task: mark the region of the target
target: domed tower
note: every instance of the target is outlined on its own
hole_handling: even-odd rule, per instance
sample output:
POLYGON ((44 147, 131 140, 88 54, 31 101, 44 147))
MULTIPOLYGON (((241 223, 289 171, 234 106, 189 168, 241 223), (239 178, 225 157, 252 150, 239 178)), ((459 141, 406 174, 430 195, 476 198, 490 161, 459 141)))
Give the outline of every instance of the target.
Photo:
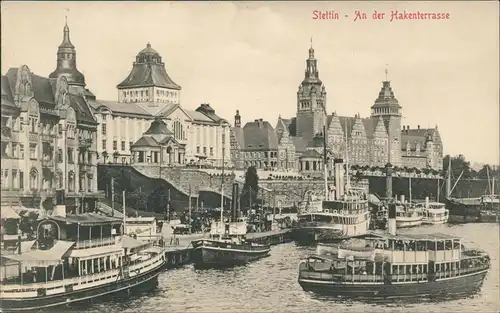
POLYGON ((306 67, 304 79, 299 87, 297 94, 297 108, 296 135, 303 138, 308 141, 312 140, 317 135, 323 132, 323 124, 326 117, 326 92, 325 87, 319 77, 319 71, 317 67, 317 61, 314 54, 314 50, 311 43, 309 51, 309 57, 306 61, 306 67))
POLYGON ((385 80, 377 98, 371 108, 371 117, 377 119, 381 118, 387 131, 389 143, 388 146, 388 157, 387 162, 392 164, 394 166, 401 166, 401 130, 402 108, 397 100, 391 87, 390 82, 387 78, 387 69, 386 72, 386 80, 385 80))
POLYGON ((146 47, 138 53, 132 69, 126 79, 117 85, 119 102, 131 102, 136 103, 151 114, 155 115, 170 104, 176 104, 180 103, 180 95, 181 87, 172 80, 166 71, 165 66, 159 53, 148 43, 146 47))
POLYGON ((70 93, 79 94, 83 94, 85 87, 85 78, 83 74, 78 71, 76 63, 76 53, 75 46, 71 43, 70 36, 70 31, 66 20, 66 22, 63 31, 63 42, 59 45, 57 53, 57 66, 54 72, 49 75, 49 78, 57 81, 61 76, 65 77, 67 81, 70 93))

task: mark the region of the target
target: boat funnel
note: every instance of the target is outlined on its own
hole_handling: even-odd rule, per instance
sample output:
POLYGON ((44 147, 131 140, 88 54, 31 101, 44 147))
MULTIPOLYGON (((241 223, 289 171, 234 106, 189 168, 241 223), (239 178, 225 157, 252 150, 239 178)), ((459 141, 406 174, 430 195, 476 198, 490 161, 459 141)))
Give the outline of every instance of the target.
POLYGON ((394 203, 389 203, 388 206, 388 228, 390 235, 396 236, 396 204, 394 203))
POLYGON ((405 195, 404 194, 400 196, 400 198, 401 200, 400 199, 401 203, 405 203, 405 195))
POLYGON ((66 217, 66 209, 65 194, 65 190, 56 190, 56 196, 55 194, 56 200, 55 207, 52 215, 55 216, 66 217))
POLYGON ((389 162, 385 167, 386 171, 386 198, 392 198, 392 166, 389 162))
POLYGON ((344 164, 343 159, 335 159, 334 162, 335 182, 335 200, 339 200, 344 193, 344 164))
POLYGON ((429 196, 425 197, 425 202, 426 208, 429 204, 429 197, 427 197, 429 196))

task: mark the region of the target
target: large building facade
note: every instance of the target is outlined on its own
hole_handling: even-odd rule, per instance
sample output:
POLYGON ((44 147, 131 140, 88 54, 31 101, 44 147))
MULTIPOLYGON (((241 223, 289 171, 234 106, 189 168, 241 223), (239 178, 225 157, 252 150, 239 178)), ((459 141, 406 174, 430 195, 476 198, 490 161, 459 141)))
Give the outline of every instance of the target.
POLYGON ((305 76, 297 91, 297 116, 287 120, 280 116, 275 129, 266 121, 256 120, 241 127, 241 117, 238 110, 235 119, 234 126, 231 132, 231 156, 236 167, 243 168, 254 166, 261 168, 269 167, 276 170, 296 170, 306 173, 320 172, 323 167, 323 149, 325 140, 331 161, 334 157, 347 158, 351 165, 382 167, 389 163, 396 167, 442 170, 443 145, 437 127, 428 129, 418 127, 413 129, 408 126, 401 126, 402 107, 396 97, 389 81, 384 81, 378 95, 371 108, 371 113, 369 117, 364 118, 357 114, 353 117, 339 116, 335 113, 327 114, 327 94, 325 86, 319 77, 319 71, 314 49, 311 46, 306 64, 305 76), (261 162, 258 156, 266 158, 266 151, 268 156, 276 152, 276 160, 272 159, 261 162), (326 125, 326 134, 322 131, 326 125))
POLYGON ((99 195, 97 188, 97 123, 92 114, 88 101, 93 95, 86 87, 84 75, 78 71, 76 63, 76 50, 70 39, 70 31, 67 23, 63 30, 63 39, 57 50, 57 68, 47 77, 33 74, 27 65, 9 69, 1 78, 1 175, 2 203, 16 206, 20 205, 33 208, 50 207, 53 202, 56 190, 65 190, 69 209, 75 212, 82 212, 93 208, 99 195))
POLYGON ((225 149, 222 148, 223 137, 229 138, 230 129, 226 120, 218 116, 210 104, 202 104, 194 110, 189 110, 181 106, 181 87, 173 81, 167 72, 161 56, 148 42, 146 47, 138 53, 128 76, 117 86, 118 96, 118 101, 94 100, 89 101, 98 124, 98 139, 97 144, 101 157, 100 162, 137 163, 133 151, 134 144, 145 134, 155 120, 161 119, 172 134, 172 138, 185 148, 181 159, 176 158, 170 165, 205 164, 221 167, 223 158, 226 166, 231 166, 229 139, 225 141, 225 149), (224 159, 222 155, 223 149, 225 153, 224 159))

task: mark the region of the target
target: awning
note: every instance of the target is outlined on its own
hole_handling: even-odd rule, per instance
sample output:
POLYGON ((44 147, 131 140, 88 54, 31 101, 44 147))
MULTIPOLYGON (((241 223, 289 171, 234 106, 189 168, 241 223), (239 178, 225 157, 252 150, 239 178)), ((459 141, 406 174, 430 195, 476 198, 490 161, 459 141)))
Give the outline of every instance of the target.
POLYGON ((140 253, 149 253, 158 254, 163 253, 164 250, 159 247, 153 246, 155 247, 151 247, 144 250, 140 251, 140 253))
POLYGON ((122 247, 128 249, 132 249, 144 246, 145 244, 143 242, 126 235, 124 235, 121 240, 122 247))
POLYGON ((60 264, 64 255, 74 244, 74 242, 58 240, 52 248, 48 250, 32 250, 28 252, 20 254, 8 255, 4 255, 5 258, 20 262, 24 265, 47 267, 52 265, 54 266, 60 264))
POLYGON ((40 213, 40 209, 31 208, 27 208, 23 206, 12 206, 12 209, 21 217, 28 217, 31 215, 35 217, 36 218, 40 213))
POLYGON ((51 216, 50 219, 51 219, 69 224, 78 224, 82 226, 94 226, 114 224, 118 224, 123 223, 121 219, 113 217, 109 217, 104 215, 93 213, 86 213, 84 214, 67 214, 66 217, 55 216, 51 216))
POLYGON ((1 206, 1 219, 20 219, 20 216, 16 213, 12 207, 8 206, 1 206))
POLYGON ((69 257, 76 258, 78 258, 82 260, 89 259, 115 254, 119 252, 123 251, 121 247, 116 245, 112 245, 114 246, 105 246, 93 248, 85 249, 75 249, 70 252, 69 257))

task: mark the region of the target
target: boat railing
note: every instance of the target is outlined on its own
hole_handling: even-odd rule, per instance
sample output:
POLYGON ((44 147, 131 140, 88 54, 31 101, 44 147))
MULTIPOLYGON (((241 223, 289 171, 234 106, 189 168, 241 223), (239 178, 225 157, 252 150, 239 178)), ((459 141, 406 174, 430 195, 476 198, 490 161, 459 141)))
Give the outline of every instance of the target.
POLYGON ((85 249, 104 246, 113 245, 116 243, 116 239, 112 237, 108 237, 104 238, 94 239, 79 241, 77 241, 75 246, 74 249, 85 249))
MULTIPOLYGON (((94 273, 82 276, 75 277, 56 280, 52 280, 45 282, 23 283, 16 283, 12 284, 8 283, 2 283, 2 287, 0 289, 0 294, 13 293, 37 292, 41 289, 50 290, 61 288, 65 288, 68 286, 82 285, 113 278, 118 278, 121 273, 121 269, 119 268, 109 270, 98 273, 94 273)), ((153 268, 162 260, 162 255, 158 254, 145 261, 129 263, 128 265, 123 267, 126 270, 127 274, 133 272, 139 273, 141 271, 153 268)))

